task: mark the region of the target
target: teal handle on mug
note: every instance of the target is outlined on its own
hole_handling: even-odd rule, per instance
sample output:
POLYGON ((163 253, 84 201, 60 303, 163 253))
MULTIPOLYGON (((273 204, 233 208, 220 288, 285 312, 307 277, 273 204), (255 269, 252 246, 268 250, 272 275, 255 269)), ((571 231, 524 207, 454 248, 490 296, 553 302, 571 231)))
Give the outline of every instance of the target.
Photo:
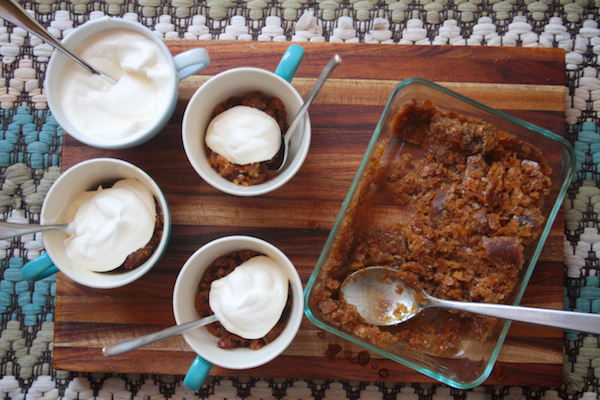
POLYGON ((207 50, 203 48, 194 48, 178 54, 173 57, 176 66, 178 79, 181 80, 197 72, 206 67, 210 64, 210 58, 207 50))
POLYGON ((196 356, 186 375, 184 379, 184 387, 193 392, 197 392, 205 381, 213 365, 199 356, 196 356))
POLYGON ((47 253, 44 253, 33 260, 29 262, 22 267, 22 274, 24 278, 27 282, 34 282, 45 278, 49 276, 58 272, 58 268, 54 264, 47 253))
POLYGON ((304 50, 301 46, 296 44, 293 44, 288 47, 275 71, 275 74, 281 77, 289 82, 291 82, 302 60, 304 54, 304 50))

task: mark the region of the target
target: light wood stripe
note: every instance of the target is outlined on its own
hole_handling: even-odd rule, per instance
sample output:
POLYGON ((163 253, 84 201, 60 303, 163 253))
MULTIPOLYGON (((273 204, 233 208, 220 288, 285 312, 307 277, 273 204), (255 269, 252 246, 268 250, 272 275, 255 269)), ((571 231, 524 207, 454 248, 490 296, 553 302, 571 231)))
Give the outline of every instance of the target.
MULTIPOLYGON (((548 85, 540 85, 454 82, 435 82, 442 86, 494 108, 505 110, 520 110, 551 111, 564 112, 564 106, 562 100, 566 94, 564 86, 548 85), (549 96, 552 96, 554 101, 548 101, 549 96)), ((369 79, 336 79, 330 78, 323 86, 313 102, 315 104, 374 105, 385 105, 392 91, 400 82, 396 81, 369 79), (355 95, 361 93, 360 97, 355 95)), ((180 84, 180 100, 188 101, 199 87, 211 77, 195 75, 182 80, 180 84)), ((291 82, 304 99, 317 79, 310 78, 296 78, 291 82)))
POLYGON ((340 202, 317 202, 306 200, 290 200, 283 202, 265 198, 255 199, 243 199, 243 208, 240 199, 233 197, 214 197, 204 196, 170 195, 168 199, 172 212, 172 223, 176 225, 232 226, 242 227, 279 228, 294 229, 309 229, 317 220, 322 229, 331 229, 341 206, 340 202))

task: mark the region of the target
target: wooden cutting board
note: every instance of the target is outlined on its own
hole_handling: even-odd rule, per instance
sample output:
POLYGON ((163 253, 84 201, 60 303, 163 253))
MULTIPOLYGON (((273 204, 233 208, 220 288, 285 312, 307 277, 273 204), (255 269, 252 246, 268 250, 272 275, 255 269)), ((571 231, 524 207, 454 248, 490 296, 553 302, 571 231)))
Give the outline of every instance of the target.
MULTIPOLYGON (((278 246, 295 264, 305 284, 314 267, 387 100, 394 87, 405 78, 418 76, 432 80, 481 102, 558 133, 564 134, 565 68, 563 50, 545 49, 312 43, 302 44, 307 51, 292 83, 304 98, 327 61, 337 52, 343 57, 342 65, 335 70, 310 107, 313 137, 309 154, 302 169, 286 186, 270 194, 254 198, 235 197, 221 193, 207 185, 192 169, 184 153, 180 136, 181 120, 187 102, 197 88, 209 77, 232 67, 251 66, 273 70, 289 43, 231 42, 205 42, 178 40, 167 42, 174 54, 195 46, 207 47, 213 61, 207 69, 181 82, 180 100, 172 119, 163 132, 149 142, 134 149, 110 151, 85 146, 65 134, 63 150, 63 170, 83 160, 103 156, 120 158, 138 165, 150 174, 165 192, 172 214, 172 235, 166 252, 156 267, 140 280, 124 288, 109 290, 95 290, 78 286, 59 273, 57 281, 54 352, 54 368, 67 371, 185 374, 195 355, 181 337, 170 339, 121 356, 105 359, 101 353, 102 346, 174 325, 171 305, 172 291, 178 271, 192 253, 207 242, 224 235, 241 234, 257 236, 278 246)), ((212 374, 230 376, 379 380, 403 382, 428 382, 432 380, 399 364, 373 354, 366 367, 353 363, 352 357, 329 360, 324 354, 329 344, 340 344, 354 357, 361 350, 336 337, 319 331, 305 318, 297 338, 284 354, 265 366, 250 370, 232 371, 214 367, 212 374)), ((562 383, 562 330, 513 323, 492 375, 487 384, 558 386, 562 383)), ((561 214, 554 226, 523 300, 522 305, 563 309, 563 218, 561 214)))

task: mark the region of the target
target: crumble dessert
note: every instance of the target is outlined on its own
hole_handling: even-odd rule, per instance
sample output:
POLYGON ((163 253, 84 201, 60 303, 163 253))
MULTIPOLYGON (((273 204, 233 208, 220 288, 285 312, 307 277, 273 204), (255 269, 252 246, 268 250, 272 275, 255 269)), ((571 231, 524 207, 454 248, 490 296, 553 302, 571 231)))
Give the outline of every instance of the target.
POLYGON ((524 248, 539 236, 545 221, 541 209, 544 198, 551 190, 550 167, 544 162, 538 149, 481 120, 439 110, 430 100, 422 102, 412 101, 402 106, 393 117, 390 135, 375 150, 367 165, 322 268, 322 281, 315 286, 314 303, 326 319, 346 330, 381 347, 394 343, 402 343, 437 354, 450 351, 464 334, 484 341, 496 322, 496 318, 439 309, 427 309, 411 320, 394 327, 381 327, 367 324, 354 307, 343 300, 340 290, 343 281, 352 272, 371 266, 388 266, 397 269, 396 277, 418 293, 423 290, 436 297, 453 300, 494 303, 501 303, 513 290, 524 262, 524 248), (380 225, 373 223, 374 211, 381 203, 393 209, 380 225), (401 142, 398 152, 390 156, 385 150, 392 141, 401 142), (389 166, 383 167, 383 157, 394 157, 389 166))

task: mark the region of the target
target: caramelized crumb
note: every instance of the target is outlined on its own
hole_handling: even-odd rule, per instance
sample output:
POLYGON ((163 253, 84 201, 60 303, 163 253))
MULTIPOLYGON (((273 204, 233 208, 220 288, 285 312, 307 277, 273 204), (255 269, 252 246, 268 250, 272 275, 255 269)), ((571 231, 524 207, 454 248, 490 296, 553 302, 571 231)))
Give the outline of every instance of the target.
POLYGON ((157 248, 162 238, 164 222, 164 217, 158 203, 155 198, 156 215, 154 232, 149 242, 145 246, 130 254, 125 261, 120 267, 129 270, 133 269, 141 265, 149 259, 157 248))

